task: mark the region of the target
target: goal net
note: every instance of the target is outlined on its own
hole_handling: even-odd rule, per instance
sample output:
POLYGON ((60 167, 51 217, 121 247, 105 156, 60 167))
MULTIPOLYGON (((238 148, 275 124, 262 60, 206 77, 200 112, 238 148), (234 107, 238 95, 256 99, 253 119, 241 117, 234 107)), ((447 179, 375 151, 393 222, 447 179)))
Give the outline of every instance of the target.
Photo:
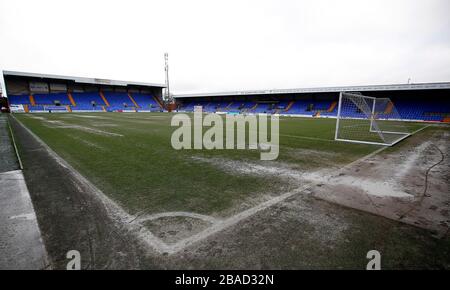
POLYGON ((365 96, 354 93, 346 93, 342 92, 339 99, 338 112, 336 124, 335 140, 342 141, 371 144, 392 146, 410 135, 408 128, 404 124, 399 114, 394 105, 389 98, 377 98, 365 96))

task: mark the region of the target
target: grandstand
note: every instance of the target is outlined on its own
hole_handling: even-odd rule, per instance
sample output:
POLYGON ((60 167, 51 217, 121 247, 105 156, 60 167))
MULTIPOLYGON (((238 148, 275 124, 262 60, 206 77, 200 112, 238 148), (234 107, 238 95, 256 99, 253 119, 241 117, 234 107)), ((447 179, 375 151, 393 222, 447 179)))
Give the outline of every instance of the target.
MULTIPOLYGON (((178 111, 193 111, 194 106, 201 105, 208 112, 226 112, 261 113, 308 117, 337 117, 337 103, 340 92, 358 92, 379 98, 384 97, 390 98, 397 109, 402 119, 413 121, 442 122, 450 122, 450 101, 447 96, 450 92, 450 83, 421 83, 419 84, 389 85, 358 86, 323 88, 312 88, 285 90, 230 92, 198 94, 182 94, 173 96, 178 103, 178 111)), ((388 114, 389 108, 385 108, 388 114)), ((357 111, 354 116, 358 116, 357 111)))
POLYGON ((163 109, 161 97, 162 97, 162 89, 166 85, 98 79, 39 74, 8 71, 2 71, 8 99, 10 105, 20 106, 26 112, 60 112, 95 112, 144 111, 142 112, 159 111, 163 109))
MULTIPOLYGON (((172 124, 174 115, 167 113, 162 101, 163 85, 15 72, 2 72, 11 112, 30 112, 34 114, 11 114, 3 119, 3 135, 14 137, 20 162, 42 236, 36 235, 48 252, 49 265, 55 269, 65 269, 67 249, 77 249, 83 258, 82 269, 133 268, 181 268, 185 265, 202 268, 236 267, 264 268, 260 260, 275 268, 365 268, 367 251, 377 249, 383 253, 383 267, 387 269, 416 268, 419 261, 424 269, 449 265, 449 256, 435 254, 449 251, 448 221, 448 157, 449 124, 424 124, 424 122, 447 123, 450 111, 448 98, 450 83, 345 87, 175 95, 176 111, 193 112, 196 106, 202 106, 204 111, 224 114, 276 114, 279 127, 279 157, 273 161, 260 160, 265 143, 253 150, 178 150, 170 145, 175 128, 172 124), (368 112, 351 103, 351 98, 372 100, 368 112), (347 94, 347 106, 344 111, 341 100, 347 94), (137 114, 121 114, 115 112, 148 112, 137 114), (67 114, 51 114, 47 112, 63 112, 67 114)), ((3 219, 14 225, 9 213, 3 219)))
MULTIPOLYGON (((277 114, 290 116, 335 118, 337 114, 337 103, 340 92, 357 92, 376 97, 387 97, 391 99, 402 119, 411 121, 444 122, 450 122, 450 100, 446 97, 450 91, 450 83, 421 83, 417 84, 359 86, 312 88, 282 90, 248 91, 215 93, 197 94, 185 94, 175 95, 178 111, 185 112, 193 112, 195 106, 202 106, 205 112, 258 113, 277 114)), ((153 84, 73 77, 4 71, 3 76, 8 99, 10 105, 19 105, 26 112, 45 112, 49 111, 76 112, 112 112, 129 111, 154 112, 165 111, 162 102, 162 90, 165 86, 161 84, 153 84)), ((386 108, 386 118, 390 108, 386 108)), ((354 116, 358 117, 358 112, 354 112, 354 116)))

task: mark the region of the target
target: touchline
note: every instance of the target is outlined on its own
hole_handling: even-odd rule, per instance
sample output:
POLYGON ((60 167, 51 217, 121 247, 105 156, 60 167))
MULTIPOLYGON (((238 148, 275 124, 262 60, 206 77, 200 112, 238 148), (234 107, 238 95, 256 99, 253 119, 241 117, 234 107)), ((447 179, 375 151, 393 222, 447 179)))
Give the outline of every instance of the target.
POLYGON ((174 115, 171 120, 171 126, 179 126, 172 134, 171 139, 171 146, 177 150, 185 149, 210 150, 235 149, 246 150, 260 150, 260 160, 274 160, 278 158, 279 152, 279 117, 276 115, 261 114, 257 115, 227 114, 225 118, 225 124, 221 115, 213 113, 207 114, 203 114, 202 109, 196 109, 193 115, 193 121, 189 115, 179 113, 174 115), (203 127, 208 127, 204 133, 203 127), (270 140, 268 139, 269 131, 270 131, 270 140), (270 130, 268 125, 270 120, 270 130), (248 137, 246 138, 248 129, 248 137), (245 142, 248 139, 248 144, 245 142))

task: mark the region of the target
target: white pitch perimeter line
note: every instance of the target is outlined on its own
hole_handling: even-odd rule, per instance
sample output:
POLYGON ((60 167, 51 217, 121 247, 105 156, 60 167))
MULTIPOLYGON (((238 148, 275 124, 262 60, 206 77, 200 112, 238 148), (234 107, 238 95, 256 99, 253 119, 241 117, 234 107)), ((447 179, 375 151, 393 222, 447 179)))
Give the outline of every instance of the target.
POLYGON ((172 245, 168 245, 169 250, 168 254, 174 254, 180 251, 193 244, 203 240, 207 238, 212 235, 222 231, 254 215, 263 210, 264 210, 293 196, 304 191, 312 186, 312 184, 309 184, 290 192, 281 195, 271 199, 256 206, 249 209, 243 211, 235 215, 221 221, 217 222, 203 231, 192 236, 188 238, 182 240, 172 245))
POLYGON ((427 125, 423 127, 418 129, 411 133, 411 135, 413 135, 431 126, 429 123, 428 125, 427 125))
MULTIPOLYGON (((214 234, 224 230, 229 227, 233 226, 241 221, 250 217, 263 210, 268 208, 310 188, 317 183, 312 182, 302 187, 269 200, 260 204, 214 224, 203 231, 180 241, 172 245, 168 245, 169 254, 174 254, 193 244, 205 239, 214 234)), ((388 146, 384 146, 348 164, 337 171, 339 172, 357 163, 368 159, 390 147, 388 146)), ((428 127, 429 125, 412 132, 412 135, 428 127)), ((337 173, 335 173, 330 176, 333 176, 337 173)))
POLYGON ((12 140, 14 148, 19 164, 19 168, 22 170, 24 169, 23 166, 23 164, 19 153, 15 139, 14 134, 11 127, 9 120, 8 118, 7 121, 8 125, 12 140))
POLYGON ((118 221, 124 226, 126 226, 131 232, 136 233, 139 238, 149 246, 161 254, 169 251, 168 247, 165 243, 155 236, 145 227, 128 222, 133 220, 135 217, 127 213, 123 208, 108 197, 100 190, 62 158, 54 151, 40 138, 13 116, 14 119, 39 143, 44 147, 51 157, 55 159, 60 165, 68 169, 70 173, 77 181, 89 188, 94 195, 105 207, 108 214, 113 220, 118 221))
POLYGON ((203 231, 195 235, 180 241, 172 245, 168 245, 158 238, 149 230, 144 226, 139 223, 128 223, 135 218, 130 215, 120 206, 108 197, 99 189, 70 165, 55 152, 41 139, 14 117, 17 122, 44 147, 47 151, 59 164, 68 169, 71 174, 81 183, 90 188, 95 195, 105 206, 109 215, 115 220, 119 220, 124 225, 128 227, 134 232, 138 233, 137 237, 150 247, 162 254, 164 253, 173 254, 178 252, 190 245, 200 241, 237 223, 252 216, 257 213, 309 188, 310 184, 309 185, 284 194, 269 200, 226 219, 217 221, 214 224, 203 231))
MULTIPOLYGON (((359 162, 364 161, 378 154, 391 146, 381 145, 382 147, 365 156, 354 161, 346 165, 339 170, 340 171, 350 167, 359 162)), ((411 136, 427 128, 432 125, 427 125, 423 127, 418 129, 411 133, 411 136)))
POLYGON ((204 221, 213 224, 217 223, 221 220, 208 215, 204 215, 196 213, 190 212, 163 212, 161 213, 152 214, 148 215, 145 215, 136 219, 140 223, 148 221, 155 220, 162 218, 169 217, 186 217, 203 220, 204 221))
MULTIPOLYGON (((16 119, 20 125, 26 129, 32 136, 46 148, 50 155, 56 159, 61 164, 70 170, 71 173, 81 182, 91 188, 96 195, 103 202, 107 209, 114 208, 113 213, 108 209, 108 214, 115 216, 119 216, 122 223, 127 224, 131 229, 136 230, 136 226, 139 227, 138 237, 144 241, 149 246, 160 253, 174 254, 195 243, 202 241, 210 236, 226 229, 254 215, 259 212, 285 200, 312 187, 316 183, 310 183, 290 192, 283 194, 237 214, 226 219, 216 222, 211 226, 201 232, 180 241, 172 245, 168 245, 158 238, 150 231, 139 223, 135 225, 126 222, 135 219, 130 215, 121 207, 109 198, 101 191, 91 183, 83 176, 60 157, 37 136, 26 127, 18 120, 16 119)), ((383 147, 343 167, 339 171, 352 165, 375 155, 388 147, 383 147)), ((428 127, 428 125, 412 133, 414 134, 428 127)), ((324 139, 331 142, 331 140, 324 139)))

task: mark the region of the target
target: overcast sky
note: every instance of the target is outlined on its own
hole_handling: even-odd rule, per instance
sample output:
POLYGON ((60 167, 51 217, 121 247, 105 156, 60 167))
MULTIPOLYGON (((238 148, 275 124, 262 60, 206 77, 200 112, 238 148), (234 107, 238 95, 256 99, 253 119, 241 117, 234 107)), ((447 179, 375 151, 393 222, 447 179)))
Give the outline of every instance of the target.
POLYGON ((146 1, 130 0, 122 1, 70 0, 48 1, 0 0, 0 69, 159 83, 164 83, 164 52, 169 52, 171 86, 174 93, 206 92, 236 90, 307 87, 342 85, 406 83, 410 76, 413 82, 450 81, 450 0, 370 0, 252 1, 239 0, 209 1, 146 1))

